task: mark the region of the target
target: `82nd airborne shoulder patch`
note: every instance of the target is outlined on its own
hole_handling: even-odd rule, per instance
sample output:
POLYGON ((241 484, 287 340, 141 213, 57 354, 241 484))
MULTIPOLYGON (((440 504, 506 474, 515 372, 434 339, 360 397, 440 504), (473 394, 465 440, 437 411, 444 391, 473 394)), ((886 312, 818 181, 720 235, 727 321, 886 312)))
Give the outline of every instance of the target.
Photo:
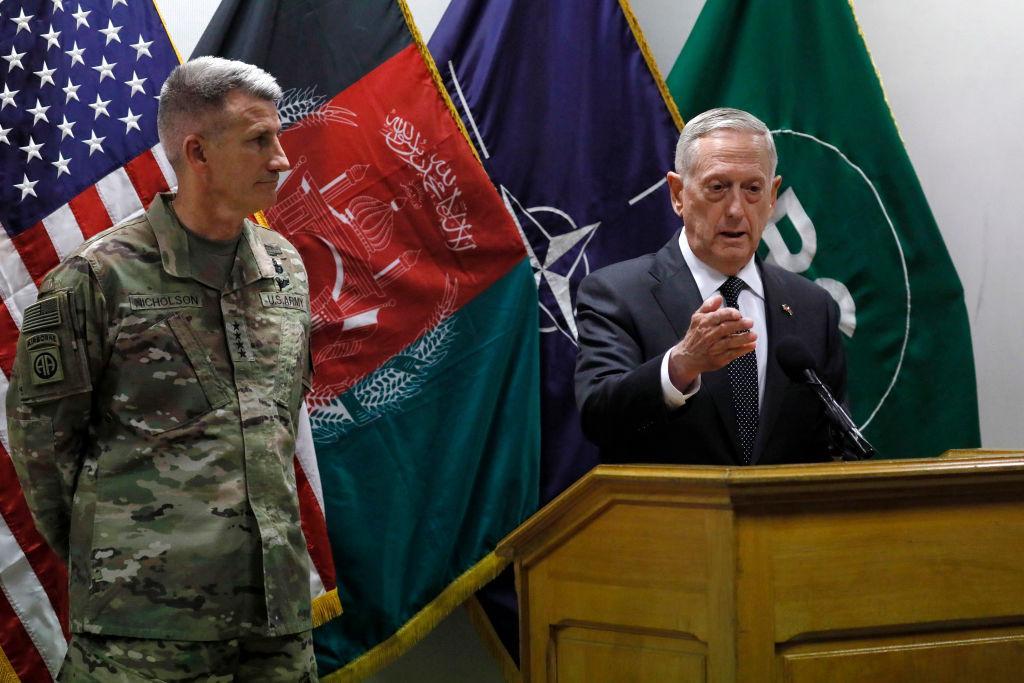
POLYGON ((19 388, 21 400, 27 404, 49 401, 90 390, 92 386, 85 351, 85 344, 77 341, 77 334, 72 313, 74 304, 70 290, 59 290, 47 294, 33 305, 26 308, 16 360, 18 375, 23 378, 19 388))
MULTIPOLYGON (((29 366, 32 383, 37 385, 59 382, 65 379, 61 360, 59 335, 54 332, 43 332, 26 337, 25 346, 29 354, 29 366)), ((60 302, 58 295, 42 299, 26 309, 22 327, 22 333, 61 326, 62 320, 60 302)))
POLYGON ((59 347, 54 346, 41 348, 30 351, 30 365, 33 384, 45 384, 63 381, 64 376, 59 347))
POLYGON ((33 335, 27 338, 25 343, 26 349, 29 353, 29 362, 33 384, 46 384, 63 380, 64 376, 59 346, 59 335, 51 332, 46 332, 33 335))

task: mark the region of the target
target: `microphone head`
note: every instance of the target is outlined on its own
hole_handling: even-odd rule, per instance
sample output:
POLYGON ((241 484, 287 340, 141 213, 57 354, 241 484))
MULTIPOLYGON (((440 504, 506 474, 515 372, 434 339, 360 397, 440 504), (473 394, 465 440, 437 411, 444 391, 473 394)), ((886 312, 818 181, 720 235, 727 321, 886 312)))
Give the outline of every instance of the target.
POLYGON ((811 370, 816 372, 816 365, 813 357, 803 341, 795 337, 785 337, 778 342, 776 350, 776 358, 783 371, 792 381, 802 383, 806 381, 804 370, 811 370))

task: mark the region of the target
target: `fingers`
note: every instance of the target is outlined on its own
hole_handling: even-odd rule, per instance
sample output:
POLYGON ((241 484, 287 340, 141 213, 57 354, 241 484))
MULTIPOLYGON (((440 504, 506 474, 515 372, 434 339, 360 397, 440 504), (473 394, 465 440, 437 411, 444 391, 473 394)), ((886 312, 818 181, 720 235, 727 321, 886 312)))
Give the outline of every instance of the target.
POLYGON ((692 315, 689 332, 716 339, 727 335, 740 333, 753 327, 752 319, 743 317, 737 309, 725 307, 707 312, 703 312, 703 307, 692 315))
POLYGON ((757 334, 750 330, 748 333, 729 336, 712 346, 709 350, 712 357, 727 358, 724 362, 726 364, 732 360, 756 349, 756 344, 757 334))
POLYGON ((716 295, 707 299, 691 317, 690 328, 678 344, 670 361, 670 371, 675 370, 678 375, 687 377, 723 367, 736 358, 755 350, 757 335, 753 330, 753 320, 742 316, 736 308, 722 307, 722 296, 716 295))
POLYGON ((707 347, 708 356, 720 361, 722 357, 729 357, 723 362, 727 363, 733 359, 755 349, 757 337, 756 333, 750 328, 741 328, 731 333, 727 333, 715 340, 710 341, 707 347))
POLYGON ((753 319, 740 317, 736 319, 724 321, 715 325, 715 335, 722 337, 735 337, 746 333, 753 334, 753 319))

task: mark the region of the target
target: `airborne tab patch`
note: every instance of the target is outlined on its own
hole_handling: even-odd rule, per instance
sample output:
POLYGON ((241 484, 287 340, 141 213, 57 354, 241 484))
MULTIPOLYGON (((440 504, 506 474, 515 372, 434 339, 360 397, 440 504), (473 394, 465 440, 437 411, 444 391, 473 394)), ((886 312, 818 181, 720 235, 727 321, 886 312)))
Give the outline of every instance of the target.
POLYGON ((45 332, 47 333, 40 333, 27 338, 25 342, 26 349, 30 351, 45 346, 59 346, 59 336, 55 333, 45 332))
POLYGON ((147 310, 158 310, 180 308, 197 308, 202 307, 202 299, 198 294, 183 292, 172 292, 168 293, 134 294, 127 295, 132 311, 147 310))
POLYGON ((261 292, 261 301, 264 307, 279 307, 300 310, 307 310, 307 297, 303 295, 278 292, 261 292))

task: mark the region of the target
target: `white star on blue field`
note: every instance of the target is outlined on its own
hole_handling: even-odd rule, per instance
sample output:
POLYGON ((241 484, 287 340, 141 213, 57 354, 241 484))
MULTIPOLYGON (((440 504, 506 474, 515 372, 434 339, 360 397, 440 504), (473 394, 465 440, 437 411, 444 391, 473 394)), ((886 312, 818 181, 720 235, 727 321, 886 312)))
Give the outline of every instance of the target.
POLYGON ((601 222, 579 227, 572 217, 555 207, 545 206, 526 208, 505 187, 500 186, 502 198, 521 234, 533 268, 541 313, 541 333, 561 332, 574 344, 578 344, 574 312, 574 292, 580 281, 591 271, 586 255, 586 248, 601 222))

